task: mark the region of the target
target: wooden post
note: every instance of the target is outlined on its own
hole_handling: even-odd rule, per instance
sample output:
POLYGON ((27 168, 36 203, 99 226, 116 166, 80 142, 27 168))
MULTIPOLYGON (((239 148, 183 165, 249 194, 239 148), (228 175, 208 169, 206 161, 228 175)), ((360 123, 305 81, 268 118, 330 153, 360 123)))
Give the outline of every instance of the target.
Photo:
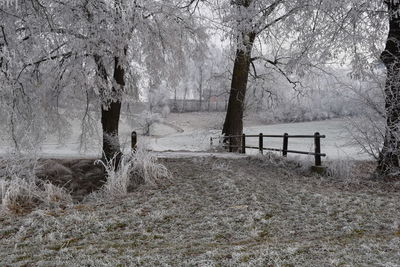
POLYGON ((244 134, 242 134, 242 141, 241 143, 242 147, 241 152, 242 154, 246 154, 246 135, 244 134))
POLYGON ((259 136, 259 150, 262 155, 263 153, 263 133, 260 133, 259 136))
POLYGON ((315 151, 315 166, 320 167, 318 166, 322 166, 321 153, 320 135, 317 131, 314 135, 315 151))
POLYGON ((229 136, 228 140, 229 142, 229 152, 232 152, 233 151, 232 144, 232 136, 229 136))
POLYGON ((288 133, 285 133, 283 139, 283 151, 282 153, 283 157, 287 157, 288 143, 288 138, 289 140, 288 133))
POLYGON ((133 152, 136 152, 137 148, 137 134, 134 130, 131 135, 131 147, 133 152))

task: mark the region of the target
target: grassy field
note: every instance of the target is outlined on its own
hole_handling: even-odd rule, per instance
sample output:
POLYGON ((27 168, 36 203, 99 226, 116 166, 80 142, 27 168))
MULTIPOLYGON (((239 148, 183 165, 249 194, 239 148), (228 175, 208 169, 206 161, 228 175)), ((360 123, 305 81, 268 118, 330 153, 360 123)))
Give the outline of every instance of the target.
MULTIPOLYGON (((0 219, 0 266, 214 266, 400 266, 400 184, 395 182, 374 181, 360 174, 352 178, 324 177, 311 174, 292 162, 287 162, 268 157, 255 157, 236 159, 206 157, 162 159, 172 174, 172 179, 158 186, 143 186, 123 197, 101 201, 88 200, 82 203, 60 208, 36 210, 27 215, 19 216, 2 213, 0 219)), ((358 166, 362 171, 366 166, 358 166)))

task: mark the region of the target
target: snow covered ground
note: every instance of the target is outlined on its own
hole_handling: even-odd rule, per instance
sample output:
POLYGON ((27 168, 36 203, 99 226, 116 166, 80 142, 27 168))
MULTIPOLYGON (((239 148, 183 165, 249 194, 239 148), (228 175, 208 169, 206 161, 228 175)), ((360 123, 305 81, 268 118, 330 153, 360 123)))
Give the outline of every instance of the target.
MULTIPOLYGON (((285 133, 293 135, 313 135, 316 131, 326 136, 326 138, 321 140, 322 152, 327 154, 328 158, 333 159, 340 159, 347 158, 359 160, 365 159, 369 159, 368 155, 359 154, 359 148, 348 144, 349 139, 345 120, 341 119, 300 123, 293 123, 265 125, 258 121, 248 118, 245 122, 244 133, 252 135, 262 133, 268 135, 281 135, 285 133)), ((202 114, 196 113, 190 113, 188 114, 174 114, 170 119, 172 124, 176 125, 185 131, 181 133, 177 132, 172 134, 163 135, 163 126, 157 129, 156 136, 148 137, 144 137, 144 140, 151 149, 157 151, 181 150, 190 151, 204 151, 210 149, 210 137, 214 137, 220 135, 220 130, 223 120, 223 113, 202 114)), ((313 152, 313 139, 289 139, 289 148, 293 150, 309 151, 313 152)), ((272 148, 282 148, 282 139, 278 138, 264 138, 264 146, 272 148)), ((258 138, 249 139, 248 144, 258 146, 258 138)), ((253 150, 248 150, 247 154, 255 154, 259 151, 253 150)), ((127 131, 124 135, 128 135, 127 131)))
MULTIPOLYGON (((210 149, 210 137, 215 137, 220 135, 225 113, 182 113, 180 114, 170 114, 162 123, 158 123, 152 126, 151 131, 151 136, 139 136, 139 142, 145 143, 148 148, 155 151, 206 151, 210 149)), ((247 134, 256 134, 263 133, 268 135, 273 134, 280 135, 284 133, 306 135, 311 135, 317 132, 326 135, 326 139, 322 139, 322 152, 327 154, 329 158, 334 159, 342 158, 361 159, 368 159, 368 155, 362 155, 358 154, 359 148, 348 145, 347 131, 345 129, 345 121, 340 119, 312 122, 264 125, 258 120, 249 116, 245 120, 245 125, 244 132, 247 134)), ((79 144, 80 126, 80 122, 73 122, 73 133, 63 144, 59 144, 56 138, 50 138, 42 147, 41 156, 48 157, 77 157, 82 158, 100 156, 100 144, 101 136, 98 134, 93 137, 94 142, 84 149, 80 149, 79 144)), ((140 127, 132 124, 123 119, 120 128, 120 140, 126 150, 130 148, 130 135, 133 130, 140 131, 140 127)), ((313 139, 289 139, 289 148, 294 150, 313 151, 313 139)), ((269 139, 265 138, 264 145, 273 148, 282 148, 282 140, 274 138, 269 139)), ((253 141, 249 139, 248 144, 257 146, 258 141, 255 137, 253 141)), ((257 150, 248 150, 248 154, 256 154, 257 150)))
POLYGON ((0 266, 306 266, 400 266, 400 234, 399 183, 385 183, 364 178, 347 180, 304 174, 294 166, 284 161, 276 162, 261 158, 222 159, 208 157, 162 159, 172 174, 172 180, 158 188, 143 187, 120 199, 97 202, 85 202, 71 207, 37 210, 26 216, 0 215, 0 266))
MULTIPOLYGON (((336 119, 332 120, 298 123, 278 124, 265 126, 261 125, 256 126, 246 127, 244 131, 252 134, 263 133, 269 135, 280 135, 287 133, 290 135, 313 135, 316 131, 323 135, 327 135, 325 139, 321 139, 322 152, 332 159, 348 158, 357 159, 367 159, 368 155, 360 155, 358 147, 348 145, 349 141, 348 133, 345 127, 346 122, 341 119, 336 119)), ((289 149, 313 152, 314 146, 314 139, 296 139, 289 139, 289 149)), ((282 148, 282 139, 278 138, 264 138, 264 146, 274 148, 282 148)), ((259 140, 255 139, 252 143, 257 146, 259 140)))
MULTIPOLYGON (((370 171, 375 167, 369 162, 341 162, 356 166, 350 170, 352 175, 321 176, 308 172, 306 167, 280 157, 245 156, 240 154, 203 152, 209 148, 209 136, 218 135, 222 114, 173 114, 164 122, 154 127, 151 137, 140 137, 141 142, 146 142, 149 147, 164 152, 154 152, 171 173, 171 178, 156 185, 143 185, 127 195, 112 195, 101 198, 88 198, 80 203, 49 207, 39 207, 31 213, 20 216, 0 212, 0 266, 236 266, 400 266, 400 212, 398 205, 400 198, 400 182, 369 179, 370 171), (182 150, 176 153, 164 150, 182 150)), ((293 124, 263 125, 256 121, 247 120, 245 127, 246 133, 283 134, 312 134, 317 131, 328 136, 323 142, 323 152, 332 154, 332 158, 355 154, 356 148, 340 148, 345 142, 342 120, 293 124)), ((71 144, 79 135, 75 132, 66 145, 48 145, 43 148, 43 155, 65 157, 93 157, 97 153, 94 145, 91 151, 79 155, 78 144, 71 144)), ((297 139, 288 146, 294 149, 311 149, 310 144, 298 143, 297 139)), ((128 140, 131 129, 125 122, 121 127, 122 139, 128 140)), ((264 140, 273 147, 280 147, 281 141, 264 140)), ((343 166, 338 165, 335 170, 341 175, 343 166)))

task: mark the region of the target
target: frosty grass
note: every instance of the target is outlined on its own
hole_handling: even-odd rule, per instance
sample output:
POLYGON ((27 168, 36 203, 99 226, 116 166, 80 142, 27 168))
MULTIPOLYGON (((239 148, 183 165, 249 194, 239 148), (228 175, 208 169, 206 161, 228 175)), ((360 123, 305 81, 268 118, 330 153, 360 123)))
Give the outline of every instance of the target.
POLYGON ((205 157, 180 159, 162 159, 172 174, 170 182, 157 187, 143 186, 128 195, 117 200, 98 202, 90 201, 62 209, 37 210, 25 216, 2 214, 0 218, 0 266, 126 266, 307 266, 400 266, 400 194, 398 190, 388 191, 377 182, 346 181, 334 178, 303 174, 293 166, 257 158, 228 159, 205 157))

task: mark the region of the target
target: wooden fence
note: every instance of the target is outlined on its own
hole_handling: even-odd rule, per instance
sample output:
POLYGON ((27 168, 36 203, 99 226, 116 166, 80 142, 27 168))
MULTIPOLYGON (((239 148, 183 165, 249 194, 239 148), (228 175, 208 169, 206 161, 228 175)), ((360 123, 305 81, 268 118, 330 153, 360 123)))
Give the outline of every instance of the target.
POLYGON ((233 152, 234 148, 237 148, 241 153, 245 154, 247 149, 257 149, 262 155, 264 151, 270 151, 281 152, 283 157, 287 157, 288 153, 307 155, 312 155, 315 159, 315 166, 322 166, 322 158, 327 155, 321 152, 321 139, 326 137, 325 135, 321 135, 318 132, 313 135, 290 135, 286 133, 282 135, 265 135, 261 133, 257 135, 248 135, 244 134, 239 136, 213 137, 210 138, 211 145, 213 144, 213 140, 217 139, 221 140, 225 140, 224 147, 228 148, 229 152, 233 152), (310 152, 293 150, 289 150, 289 139, 291 138, 314 139, 314 152, 310 152), (264 147, 264 138, 283 138, 283 144, 282 149, 272 148, 268 148, 264 147), (247 146, 246 140, 250 138, 258 138, 258 146, 247 146), (232 145, 233 138, 240 139, 239 146, 232 145))

